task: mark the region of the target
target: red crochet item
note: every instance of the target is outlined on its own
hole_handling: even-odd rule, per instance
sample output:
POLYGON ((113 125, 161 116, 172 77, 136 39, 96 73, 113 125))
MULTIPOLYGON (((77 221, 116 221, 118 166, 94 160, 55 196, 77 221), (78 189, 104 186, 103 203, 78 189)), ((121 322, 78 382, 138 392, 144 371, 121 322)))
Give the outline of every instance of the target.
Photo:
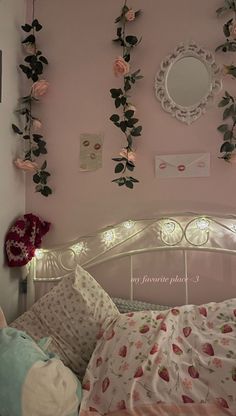
POLYGON ((9 267, 18 267, 26 265, 35 255, 35 250, 40 247, 43 236, 48 232, 50 227, 50 223, 42 220, 38 217, 32 214, 26 214, 23 216, 19 217, 7 233, 5 241, 5 246, 7 257, 7 263, 9 267))

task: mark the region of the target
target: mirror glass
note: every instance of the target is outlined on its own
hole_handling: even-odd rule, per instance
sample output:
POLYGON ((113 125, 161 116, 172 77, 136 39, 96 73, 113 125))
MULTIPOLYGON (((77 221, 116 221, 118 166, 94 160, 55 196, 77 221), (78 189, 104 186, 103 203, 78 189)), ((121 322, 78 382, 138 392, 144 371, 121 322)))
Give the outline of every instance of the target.
POLYGON ((199 103, 209 92, 211 88, 211 78, 208 70, 205 64, 199 59, 195 57, 187 56, 189 57, 184 57, 175 62, 171 65, 166 78, 166 88, 171 99, 178 105, 182 107, 188 107, 193 106, 199 103))

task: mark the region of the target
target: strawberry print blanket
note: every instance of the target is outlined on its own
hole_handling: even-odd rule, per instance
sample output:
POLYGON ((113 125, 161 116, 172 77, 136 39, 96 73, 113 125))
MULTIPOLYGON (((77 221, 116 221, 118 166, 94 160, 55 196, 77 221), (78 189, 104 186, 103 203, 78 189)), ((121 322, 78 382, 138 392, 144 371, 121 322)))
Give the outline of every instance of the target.
POLYGON ((123 314, 111 322, 105 322, 98 336, 98 343, 88 366, 83 383, 83 396, 80 413, 81 416, 99 415, 128 416, 139 416, 143 415, 152 416, 207 416, 236 415, 236 298, 222 303, 212 303, 201 306, 188 305, 160 312, 156 311, 148 311, 123 314))

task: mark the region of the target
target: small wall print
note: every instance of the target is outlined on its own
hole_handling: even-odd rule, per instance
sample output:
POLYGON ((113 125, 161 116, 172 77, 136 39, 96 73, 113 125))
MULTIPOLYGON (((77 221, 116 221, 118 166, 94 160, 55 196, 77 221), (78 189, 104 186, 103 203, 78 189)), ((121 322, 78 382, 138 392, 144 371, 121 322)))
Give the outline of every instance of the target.
POLYGON ((210 176, 210 153, 196 153, 192 154, 182 154, 164 155, 156 156, 155 159, 156 176, 166 178, 170 178, 177 177, 175 178, 190 177, 206 177, 210 176))
POLYGON ((2 52, 0 49, 0 104, 2 101, 2 52))
POLYGON ((98 169, 102 167, 102 156, 103 138, 101 135, 95 134, 89 134, 85 133, 80 135, 80 170, 83 171, 93 171, 98 169))

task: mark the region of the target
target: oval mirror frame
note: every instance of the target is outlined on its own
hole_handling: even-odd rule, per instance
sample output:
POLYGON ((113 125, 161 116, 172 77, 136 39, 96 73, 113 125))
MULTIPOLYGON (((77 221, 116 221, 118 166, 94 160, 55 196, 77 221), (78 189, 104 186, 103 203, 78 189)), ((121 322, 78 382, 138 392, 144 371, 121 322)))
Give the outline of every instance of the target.
POLYGON ((189 125, 203 115, 206 111, 208 104, 214 100, 215 96, 219 93, 222 88, 222 72, 220 67, 216 63, 215 58, 213 53, 199 46, 194 41, 186 43, 182 43, 175 49, 173 53, 167 56, 161 63, 161 67, 155 77, 155 93, 157 98, 160 102, 163 110, 169 113, 180 121, 189 125), (210 81, 209 84, 209 88, 207 92, 202 98, 202 99, 192 106, 184 107, 174 101, 169 94, 167 84, 168 76, 174 64, 185 57, 193 57, 201 61, 205 66, 209 74, 210 81))

